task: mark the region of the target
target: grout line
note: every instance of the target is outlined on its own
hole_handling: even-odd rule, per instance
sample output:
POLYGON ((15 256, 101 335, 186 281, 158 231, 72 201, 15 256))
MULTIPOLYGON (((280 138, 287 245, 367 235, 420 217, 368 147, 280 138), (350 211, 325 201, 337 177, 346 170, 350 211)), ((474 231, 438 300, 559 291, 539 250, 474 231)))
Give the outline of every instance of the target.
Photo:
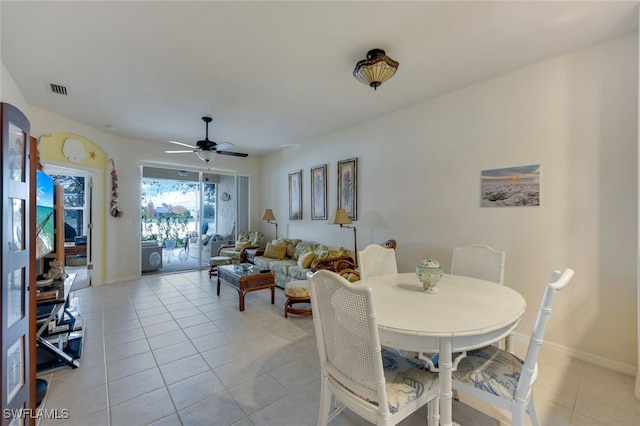
POLYGON ((111 408, 109 389, 109 381, 107 365, 106 347, 105 328, 104 302, 101 297, 102 317, 101 325, 102 339, 102 345, 104 361, 104 371, 106 391, 107 415, 107 425, 111 426, 111 408))

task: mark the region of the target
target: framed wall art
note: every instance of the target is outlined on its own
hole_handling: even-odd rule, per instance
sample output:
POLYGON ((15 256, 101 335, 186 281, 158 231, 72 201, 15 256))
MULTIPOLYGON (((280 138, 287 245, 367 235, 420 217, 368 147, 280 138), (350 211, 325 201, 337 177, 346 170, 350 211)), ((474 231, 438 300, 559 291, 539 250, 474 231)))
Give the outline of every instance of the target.
POLYGON ((311 220, 327 220, 327 182, 326 178, 327 174, 327 164, 316 166, 311 168, 311 220))
POLYGON ((497 169, 483 170, 481 173, 481 207, 536 206, 540 205, 540 164, 533 164, 533 165, 510 167, 497 169))
POLYGON ((350 158, 352 159, 343 160, 338 162, 338 182, 337 186, 338 198, 337 209, 344 209, 348 217, 353 221, 357 220, 357 158, 350 158))
POLYGON ((289 173, 288 181, 289 183, 289 220, 302 220, 302 170, 298 170, 289 173))

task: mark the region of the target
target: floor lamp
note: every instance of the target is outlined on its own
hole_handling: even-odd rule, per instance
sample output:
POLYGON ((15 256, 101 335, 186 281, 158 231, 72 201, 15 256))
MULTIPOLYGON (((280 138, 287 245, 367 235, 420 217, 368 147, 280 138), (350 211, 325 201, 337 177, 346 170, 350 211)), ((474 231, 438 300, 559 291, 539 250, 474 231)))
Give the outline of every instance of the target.
POLYGON ((269 224, 274 224, 276 227, 275 234, 275 238, 277 241, 278 237, 277 234, 278 226, 276 219, 272 210, 273 209, 266 209, 262 218, 262 220, 267 220, 269 224))
POLYGON ((337 209, 335 214, 335 218, 333 224, 338 224, 342 228, 353 229, 354 235, 354 259, 357 266, 357 258, 358 254, 357 247, 357 230, 355 226, 347 226, 352 224, 352 222, 344 209, 337 209))

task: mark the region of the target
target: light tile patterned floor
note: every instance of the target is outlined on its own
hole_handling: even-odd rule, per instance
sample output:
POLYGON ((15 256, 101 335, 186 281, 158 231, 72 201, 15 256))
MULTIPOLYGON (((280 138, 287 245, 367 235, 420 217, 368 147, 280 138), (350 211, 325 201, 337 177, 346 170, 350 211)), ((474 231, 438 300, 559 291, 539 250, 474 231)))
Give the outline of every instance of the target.
MULTIPOLYGON (((276 288, 276 305, 270 305, 270 291, 258 291, 247 295, 245 313, 239 313, 237 292, 223 283, 220 297, 216 296, 215 279, 209 280, 207 270, 180 274, 147 276, 137 281, 87 288, 74 292, 86 321, 84 347, 78 370, 65 368, 38 374, 49 381, 49 393, 41 409, 69 409, 70 420, 39 420, 39 426, 58 425, 125 426, 148 425, 291 425, 296 426, 315 425, 320 394, 319 365, 311 316, 283 316, 283 291, 276 288)), ((543 349, 540 360, 540 377, 535 389, 537 406, 543 425, 605 426, 634 426, 640 424, 640 402, 633 398, 634 378, 548 352, 543 349)), ((464 425, 510 425, 508 414, 462 395, 460 402, 454 402, 454 420, 464 425)), ((368 424, 349 412, 343 412, 331 425, 363 425, 368 424)), ((401 423, 405 425, 426 425, 426 408, 401 423)))

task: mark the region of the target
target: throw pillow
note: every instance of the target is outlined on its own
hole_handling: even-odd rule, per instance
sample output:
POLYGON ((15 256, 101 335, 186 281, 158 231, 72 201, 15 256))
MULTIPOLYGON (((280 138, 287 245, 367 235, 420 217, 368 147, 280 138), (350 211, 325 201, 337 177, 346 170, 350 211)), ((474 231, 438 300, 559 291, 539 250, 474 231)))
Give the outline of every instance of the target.
POLYGON ((304 253, 299 257, 297 262, 298 266, 304 269, 308 269, 311 264, 315 256, 315 255, 313 251, 309 251, 304 253))
POLYGON ((353 273, 349 273, 344 276, 349 282, 355 282, 359 281, 360 278, 359 275, 353 273))
POLYGON ((286 246, 281 246, 270 243, 267 243, 264 254, 264 257, 280 260, 284 259, 286 252, 286 246))
POLYGON ((314 250, 315 258, 320 259, 325 259, 329 257, 329 251, 327 250, 319 249, 314 250))
POLYGON ((206 245, 211 237, 211 236, 206 234, 201 236, 201 243, 202 245, 206 245))
POLYGON ((242 242, 238 241, 235 245, 235 249, 236 251, 240 251, 251 246, 251 241, 242 242))

